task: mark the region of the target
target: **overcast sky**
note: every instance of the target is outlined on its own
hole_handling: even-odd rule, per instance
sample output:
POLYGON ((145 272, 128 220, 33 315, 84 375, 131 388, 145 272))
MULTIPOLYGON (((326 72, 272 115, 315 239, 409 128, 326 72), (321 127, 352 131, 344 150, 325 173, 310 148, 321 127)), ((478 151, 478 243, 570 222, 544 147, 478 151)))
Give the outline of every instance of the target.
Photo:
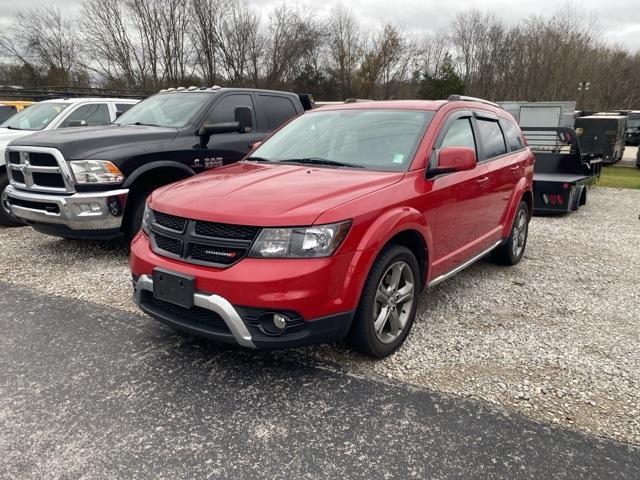
MULTIPOLYGON (((561 4, 562 0, 343 0, 344 4, 366 23, 381 23, 389 20, 413 29, 422 30, 436 30, 446 26, 453 16, 459 11, 477 8, 492 13, 507 22, 514 23, 532 14, 550 14, 561 4)), ((604 31, 605 39, 612 44, 620 44, 625 48, 634 52, 640 50, 640 0, 579 0, 574 2, 574 7, 589 15, 594 15, 604 31)), ((0 0, 0 21, 6 22, 18 10, 42 4, 54 5, 71 14, 79 8, 82 0, 0 0)), ((304 2, 291 0, 317 10, 320 15, 328 11, 333 2, 329 0, 308 0, 304 2)), ((256 5, 269 8, 283 0, 253 0, 256 5)))

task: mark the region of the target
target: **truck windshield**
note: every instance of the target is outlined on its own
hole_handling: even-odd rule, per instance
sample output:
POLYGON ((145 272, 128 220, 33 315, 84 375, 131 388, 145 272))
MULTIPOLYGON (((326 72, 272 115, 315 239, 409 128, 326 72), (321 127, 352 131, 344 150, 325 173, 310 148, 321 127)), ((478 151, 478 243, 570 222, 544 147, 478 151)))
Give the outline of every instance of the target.
POLYGON ((190 123, 196 116, 201 109, 208 103, 208 99, 211 98, 211 93, 200 92, 185 92, 183 93, 171 93, 155 95, 137 104, 122 115, 119 118, 115 123, 117 125, 146 125, 166 127, 183 127, 190 123))
POLYGON ((370 109, 364 110, 354 109, 350 110, 320 111, 307 113, 297 118, 277 132, 267 141, 253 152, 248 160, 318 165, 387 171, 405 171, 409 168, 421 137, 435 113, 429 111, 370 109))
POLYGON ((4 122, 0 127, 18 130, 25 130, 36 131, 41 130, 48 126, 51 122, 71 105, 67 103, 58 103, 48 102, 46 103, 39 103, 31 106, 14 115, 4 122))

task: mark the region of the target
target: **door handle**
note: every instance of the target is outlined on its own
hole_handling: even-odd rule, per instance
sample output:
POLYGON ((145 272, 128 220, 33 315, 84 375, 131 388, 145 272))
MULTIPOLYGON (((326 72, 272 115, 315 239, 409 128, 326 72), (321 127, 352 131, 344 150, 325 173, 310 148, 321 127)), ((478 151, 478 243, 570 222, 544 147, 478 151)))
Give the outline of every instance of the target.
POLYGON ((481 184, 483 184, 490 180, 488 176, 484 176, 486 177, 482 177, 476 180, 476 183, 481 184))
POLYGON ((516 172, 514 171, 518 171, 520 169, 520 165, 515 165, 510 167, 510 170, 516 172))

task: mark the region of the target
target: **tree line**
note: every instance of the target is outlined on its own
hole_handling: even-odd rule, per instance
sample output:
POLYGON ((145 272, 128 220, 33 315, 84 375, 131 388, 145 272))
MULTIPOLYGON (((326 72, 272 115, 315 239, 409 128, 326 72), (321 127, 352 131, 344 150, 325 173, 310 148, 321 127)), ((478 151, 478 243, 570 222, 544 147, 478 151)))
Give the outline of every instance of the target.
POLYGON ((266 13, 243 0, 83 0, 79 14, 69 17, 54 8, 43 6, 19 12, 5 31, 0 34, 0 55, 5 59, 0 69, 0 83, 12 85, 95 87, 152 91, 171 86, 218 85, 280 89, 309 93, 322 100, 341 100, 352 97, 378 99, 403 98, 444 98, 454 92, 496 100, 575 100, 585 109, 640 108, 640 55, 602 42, 602 30, 587 17, 575 14, 572 8, 562 7, 553 15, 532 17, 510 26, 491 14, 473 10, 457 13, 446 29, 437 32, 421 33, 390 22, 373 25, 363 23, 344 5, 337 2, 325 17, 285 2, 266 13), (589 91, 578 91, 578 82, 590 82, 589 91))

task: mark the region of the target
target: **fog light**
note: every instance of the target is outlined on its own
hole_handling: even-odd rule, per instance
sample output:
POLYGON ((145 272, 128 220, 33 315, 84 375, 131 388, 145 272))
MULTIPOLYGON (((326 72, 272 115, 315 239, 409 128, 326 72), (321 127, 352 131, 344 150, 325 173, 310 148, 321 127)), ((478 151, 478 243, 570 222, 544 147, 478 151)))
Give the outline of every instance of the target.
POLYGON ((272 318, 273 324, 277 330, 283 330, 286 326, 288 318, 284 316, 279 314, 273 314, 273 320, 272 318))

